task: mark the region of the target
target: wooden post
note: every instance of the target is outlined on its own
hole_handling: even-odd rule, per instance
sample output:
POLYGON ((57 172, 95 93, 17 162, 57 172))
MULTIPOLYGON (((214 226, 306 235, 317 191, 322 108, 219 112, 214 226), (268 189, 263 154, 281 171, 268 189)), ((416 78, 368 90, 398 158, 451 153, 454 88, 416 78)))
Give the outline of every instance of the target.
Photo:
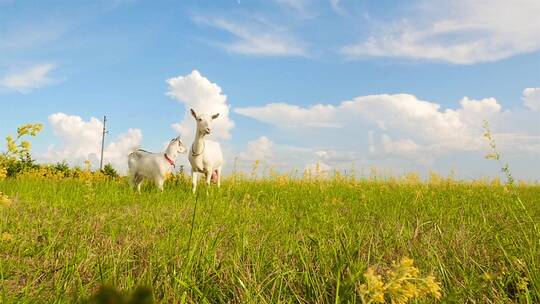
POLYGON ((107 133, 106 128, 106 120, 107 122, 106 116, 104 116, 103 121, 103 131, 102 135, 101 150, 100 167, 100 171, 102 171, 103 167, 103 158, 104 148, 105 134, 107 133))

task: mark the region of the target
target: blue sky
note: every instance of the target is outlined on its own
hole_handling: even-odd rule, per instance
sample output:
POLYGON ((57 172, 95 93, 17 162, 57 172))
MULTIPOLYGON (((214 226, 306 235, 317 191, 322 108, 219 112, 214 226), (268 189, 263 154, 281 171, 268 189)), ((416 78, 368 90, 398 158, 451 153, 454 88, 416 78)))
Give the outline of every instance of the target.
POLYGON ((12 134, 18 125, 28 122, 43 122, 46 130, 34 141, 34 157, 43 162, 67 161, 77 165, 87 158, 95 162, 99 122, 91 120, 106 114, 110 122, 107 153, 108 160, 121 168, 125 162, 124 156, 134 145, 159 151, 165 142, 180 131, 190 145, 192 122, 186 112, 186 106, 199 106, 200 110, 227 109, 213 137, 223 144, 229 164, 236 156, 245 169, 256 157, 283 171, 308 168, 317 161, 329 170, 375 166, 396 174, 411 170, 426 172, 431 169, 447 173, 452 169, 465 178, 498 175, 497 168, 482 157, 487 151, 478 125, 486 118, 490 120, 501 149, 519 177, 538 180, 540 147, 540 24, 534 22, 540 13, 540 5, 535 1, 520 0, 520 4, 503 1, 319 1, 297 0, 253 1, 34 1, 0 0, 0 136, 12 134), (180 77, 175 85, 168 84, 167 80, 180 77))

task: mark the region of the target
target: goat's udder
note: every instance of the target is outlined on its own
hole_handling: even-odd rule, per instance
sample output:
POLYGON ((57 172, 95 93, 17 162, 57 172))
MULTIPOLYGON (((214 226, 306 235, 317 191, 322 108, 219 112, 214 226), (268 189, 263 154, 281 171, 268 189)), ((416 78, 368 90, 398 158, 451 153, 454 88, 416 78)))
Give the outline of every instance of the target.
POLYGON ((217 170, 215 170, 212 173, 211 180, 212 181, 210 182, 217 183, 217 177, 218 179, 217 170))

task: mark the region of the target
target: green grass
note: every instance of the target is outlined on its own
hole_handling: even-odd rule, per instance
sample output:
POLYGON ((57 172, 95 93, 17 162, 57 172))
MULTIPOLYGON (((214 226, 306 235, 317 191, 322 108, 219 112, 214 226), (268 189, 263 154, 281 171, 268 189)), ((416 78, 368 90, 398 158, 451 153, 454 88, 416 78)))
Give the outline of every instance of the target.
POLYGON ((188 183, 167 184, 163 194, 148 186, 140 196, 132 192, 124 180, 90 183, 72 179, 52 180, 24 178, 0 180, 0 190, 16 201, 9 207, 0 207, 0 233, 9 233, 13 239, 0 241, 0 298, 2 303, 79 302, 89 298, 102 284, 127 291, 143 286, 150 288, 156 301, 168 303, 186 302, 191 303, 311 303, 360 302, 354 286, 364 281, 363 275, 369 265, 381 269, 406 256, 411 257, 423 274, 433 274, 443 286, 442 302, 469 303, 540 302, 540 235, 533 224, 540 222, 540 186, 516 187, 516 195, 500 186, 486 186, 457 183, 438 185, 400 185, 393 183, 362 181, 358 182, 328 181, 278 183, 273 181, 226 181, 219 192, 213 189, 207 197, 203 185, 197 198, 190 193, 188 183), (525 288, 518 288, 524 277, 529 281, 525 288))

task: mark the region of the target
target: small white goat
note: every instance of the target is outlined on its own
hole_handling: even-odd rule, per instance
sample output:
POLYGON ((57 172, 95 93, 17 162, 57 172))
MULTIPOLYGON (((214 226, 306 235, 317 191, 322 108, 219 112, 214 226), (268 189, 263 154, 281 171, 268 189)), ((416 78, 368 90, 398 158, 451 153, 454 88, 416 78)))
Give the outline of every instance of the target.
POLYGON ((220 182, 223 160, 223 156, 219 142, 204 139, 205 137, 211 133, 210 124, 212 120, 218 118, 219 114, 215 114, 211 116, 204 114, 199 115, 191 108, 191 115, 195 118, 197 125, 197 129, 194 141, 191 147, 188 158, 191 165, 192 177, 192 190, 194 194, 196 192, 197 182, 199 173, 205 175, 207 187, 209 186, 212 179, 214 177, 217 183, 218 189, 220 186, 220 182))
POLYGON ((140 149, 129 154, 128 159, 128 174, 130 185, 137 188, 137 190, 140 194, 140 188, 143 181, 146 178, 153 181, 160 190, 163 191, 163 185, 165 178, 165 174, 167 173, 171 166, 175 167, 174 159, 181 153, 186 153, 187 150, 179 137, 177 137, 171 140, 164 153, 153 153, 140 149))

